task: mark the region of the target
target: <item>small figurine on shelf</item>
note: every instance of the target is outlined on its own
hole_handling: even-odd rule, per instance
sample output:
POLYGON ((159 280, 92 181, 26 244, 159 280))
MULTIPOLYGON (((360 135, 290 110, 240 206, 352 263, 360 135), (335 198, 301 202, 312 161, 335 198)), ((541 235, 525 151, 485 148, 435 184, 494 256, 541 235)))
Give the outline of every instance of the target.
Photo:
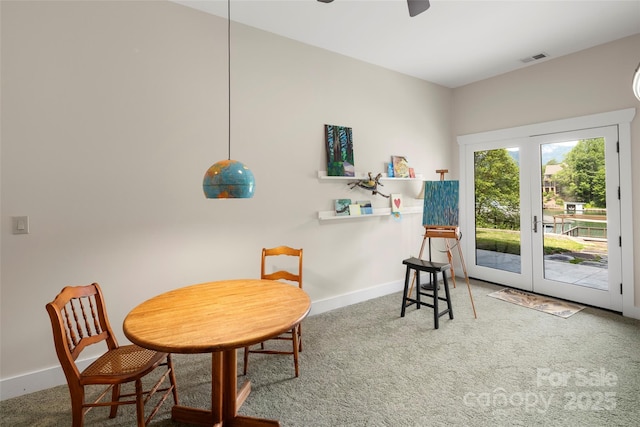
POLYGON ((383 186, 383 184, 379 183, 380 178, 382 177, 382 173, 378 173, 374 179, 370 171, 368 174, 368 179, 364 179, 356 181, 349 183, 351 189, 358 187, 368 190, 372 191, 372 196, 377 194, 382 196, 389 199, 389 195, 386 195, 378 191, 378 185, 383 186))

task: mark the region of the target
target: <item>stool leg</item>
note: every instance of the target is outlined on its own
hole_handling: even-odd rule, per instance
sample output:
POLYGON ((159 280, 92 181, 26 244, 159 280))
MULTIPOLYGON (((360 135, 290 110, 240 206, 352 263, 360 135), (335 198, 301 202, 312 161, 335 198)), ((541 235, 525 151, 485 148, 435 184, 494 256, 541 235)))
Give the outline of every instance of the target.
POLYGON ((420 309, 422 304, 421 303, 420 276, 420 270, 416 270, 416 278, 417 282, 416 291, 417 309, 420 309))
POLYGON ((435 329, 439 329, 439 321, 438 296, 437 273, 438 272, 434 272, 431 274, 433 285, 433 298, 434 320, 434 325, 435 329))
POLYGON ((406 303, 408 295, 410 272, 410 268, 407 266, 405 277, 405 282, 404 287, 402 304, 401 313, 401 317, 405 316, 406 303))
POLYGON ((449 315, 449 318, 451 319, 455 318, 453 316, 451 300, 450 293, 449 289, 446 275, 446 271, 443 271, 443 283, 445 291, 446 298, 449 315))

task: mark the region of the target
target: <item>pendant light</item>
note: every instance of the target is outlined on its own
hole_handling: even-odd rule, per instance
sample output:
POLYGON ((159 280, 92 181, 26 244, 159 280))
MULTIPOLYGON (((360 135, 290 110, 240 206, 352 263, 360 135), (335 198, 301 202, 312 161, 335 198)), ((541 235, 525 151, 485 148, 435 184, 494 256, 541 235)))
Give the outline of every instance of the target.
POLYGON ((219 161, 213 164, 206 172, 203 181, 203 189, 206 198, 211 199, 242 198, 252 198, 254 193, 255 185, 254 175, 249 168, 239 161, 231 160, 231 96, 230 33, 231 24, 230 17, 230 0, 227 0, 227 13, 228 27, 227 31, 228 53, 228 145, 228 159, 219 161))
POLYGON ((640 99, 640 65, 639 63, 637 68, 636 68, 634 76, 632 85, 634 94, 639 101, 640 99))

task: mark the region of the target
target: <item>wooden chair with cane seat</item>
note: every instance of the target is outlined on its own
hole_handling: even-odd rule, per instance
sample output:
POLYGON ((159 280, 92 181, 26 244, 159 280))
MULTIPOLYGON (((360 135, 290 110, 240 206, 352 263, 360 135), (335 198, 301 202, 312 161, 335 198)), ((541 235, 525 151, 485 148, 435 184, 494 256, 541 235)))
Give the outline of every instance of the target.
POLYGON ((145 426, 155 415, 168 396, 172 393, 174 402, 178 404, 178 398, 174 371, 170 354, 145 349, 135 345, 119 346, 108 320, 102 291, 97 283, 85 286, 67 286, 46 306, 51 322, 56 352, 66 378, 71 396, 72 418, 72 427, 83 427, 85 414, 94 407, 107 406, 111 407, 109 417, 114 418, 120 405, 131 404, 136 405, 137 419, 137 426, 145 426), (104 342, 107 351, 81 372, 75 362, 86 347, 104 342), (85 387, 91 385, 107 385, 95 401, 85 402, 85 387), (154 376, 155 382, 147 391, 143 390, 142 378, 161 366, 165 366, 167 370, 154 376), (162 392, 149 416, 145 419, 145 405, 156 392, 162 392), (121 394, 121 385, 134 382, 136 392, 121 394), (103 400, 111 390, 111 401, 103 400))
MULTIPOLYGON (((301 290, 303 286, 302 274, 303 249, 296 249, 286 246, 280 246, 273 248, 263 248, 261 262, 261 279, 285 281, 289 283, 296 283, 301 290), (297 268, 294 266, 286 269, 276 266, 277 259, 283 256, 297 258, 297 268), (278 270, 271 273, 267 273, 267 269, 272 267, 278 270)), ((299 377, 299 370, 298 353, 302 351, 302 337, 301 326, 299 323, 291 330, 271 339, 272 340, 286 340, 292 342, 291 350, 279 349, 269 345, 265 342, 258 344, 260 348, 252 347, 245 347, 244 352, 244 374, 247 375, 249 353, 278 354, 285 354, 293 356, 294 362, 295 376, 299 377)))

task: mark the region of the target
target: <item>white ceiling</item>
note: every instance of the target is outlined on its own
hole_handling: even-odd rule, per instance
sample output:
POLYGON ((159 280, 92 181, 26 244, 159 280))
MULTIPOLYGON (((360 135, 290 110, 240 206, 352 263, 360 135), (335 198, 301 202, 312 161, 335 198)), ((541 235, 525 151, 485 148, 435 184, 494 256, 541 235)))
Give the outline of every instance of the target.
MULTIPOLYGON (((545 52, 552 59, 635 34, 640 33, 640 0, 492 0, 431 0, 431 8, 416 17, 410 18, 405 0, 337 0, 327 4, 312 0, 231 0, 231 19, 270 32, 448 87, 454 88, 544 61, 549 59, 523 63, 521 59, 545 52)), ((227 0, 175 0, 175 2, 223 17, 227 17, 227 0)))

